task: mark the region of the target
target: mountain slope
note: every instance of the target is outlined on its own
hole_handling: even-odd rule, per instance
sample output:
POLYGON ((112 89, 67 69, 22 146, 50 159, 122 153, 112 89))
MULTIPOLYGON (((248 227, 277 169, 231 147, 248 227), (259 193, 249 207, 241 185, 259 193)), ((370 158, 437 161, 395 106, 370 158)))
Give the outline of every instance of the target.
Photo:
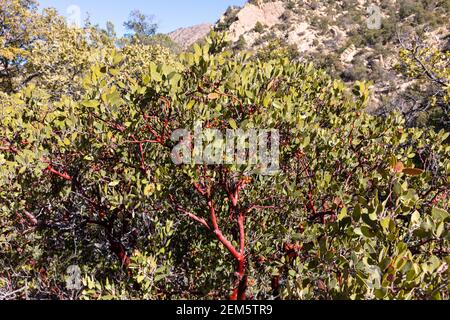
POLYGON ((231 7, 216 24, 215 29, 228 32, 235 47, 256 50, 276 41, 280 44, 285 44, 299 53, 299 58, 315 62, 318 66, 326 69, 335 76, 349 82, 360 80, 372 81, 374 96, 371 105, 372 110, 388 107, 398 94, 407 87, 405 80, 398 76, 395 70, 401 40, 405 41, 418 36, 431 42, 433 46, 442 47, 449 44, 450 28, 450 1, 442 0, 380 0, 367 2, 363 0, 347 0, 337 1, 315 0, 296 1, 292 0, 262 1, 252 0, 241 8, 231 7))
POLYGON ((178 29, 168 35, 185 49, 204 38, 211 29, 227 32, 234 48, 239 49, 256 50, 270 46, 276 48, 285 45, 294 53, 298 59, 312 61, 319 67, 325 68, 329 73, 347 82, 370 81, 374 84, 372 88, 373 95, 369 109, 374 112, 381 110, 390 110, 401 105, 406 113, 408 108, 407 104, 398 101, 398 97, 410 87, 411 81, 400 76, 395 68, 398 63, 398 54, 401 48, 401 42, 407 42, 414 38, 426 39, 432 47, 450 48, 450 0, 343 0, 339 1, 317 0, 251 0, 242 7, 233 6, 229 8, 214 26, 207 24, 178 29))
POLYGON ((184 28, 180 28, 168 34, 168 35, 175 43, 179 44, 182 48, 186 49, 194 43, 204 38, 212 29, 213 25, 205 23, 206 24, 201 24, 190 27, 184 28))

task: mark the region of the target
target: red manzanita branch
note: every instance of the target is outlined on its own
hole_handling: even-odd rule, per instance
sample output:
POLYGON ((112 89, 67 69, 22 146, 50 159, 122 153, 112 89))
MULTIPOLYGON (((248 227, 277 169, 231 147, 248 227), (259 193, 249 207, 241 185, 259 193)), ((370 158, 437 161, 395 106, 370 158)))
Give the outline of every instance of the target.
POLYGON ((229 192, 228 195, 232 203, 232 206, 235 207, 238 205, 238 200, 239 202, 238 196, 239 198, 238 190, 239 192, 238 188, 233 192, 229 192))
POLYGON ((114 129, 118 130, 119 132, 124 133, 126 130, 127 129, 123 126, 119 124, 113 123, 109 123, 109 126, 114 129))
POLYGON ((229 187, 228 186, 226 183, 223 184, 230 200, 232 204, 232 207, 235 208, 237 207, 239 200, 239 195, 241 187, 242 181, 241 181, 235 186, 237 187, 233 189, 229 187))
POLYGON ((18 151, 15 147, 11 146, 7 147, 0 147, 0 151, 9 152, 16 154, 18 153, 18 151))
POLYGON ((185 210, 180 207, 176 206, 178 207, 176 209, 180 212, 184 214, 190 218, 204 226, 206 229, 211 230, 211 228, 208 224, 205 219, 201 218, 194 214, 185 210))
POLYGON ((138 144, 140 156, 140 166, 142 170, 145 170, 145 157, 143 147, 143 143, 144 145, 145 141, 138 141, 133 134, 132 136, 131 134, 131 139, 132 137, 133 141, 128 141, 128 143, 137 144, 138 144))
POLYGON ((141 159, 141 169, 144 170, 146 169, 145 162, 145 156, 143 146, 144 144, 148 143, 157 144, 155 143, 162 144, 158 137, 156 140, 137 140, 134 135, 131 135, 130 137, 134 140, 128 141, 125 142, 127 143, 136 144, 139 146, 139 150, 141 159))
MULTIPOLYGON (((148 139, 140 140, 136 139, 135 135, 129 135, 133 139, 130 141, 126 141, 126 143, 136 144, 139 146, 139 150, 141 158, 141 169, 144 170, 146 169, 145 162, 145 157, 143 147, 144 144, 149 143, 155 144, 159 144, 164 146, 166 141, 165 137, 165 133, 169 125, 169 120, 170 115, 165 119, 163 131, 161 135, 157 133, 158 132, 152 128, 151 123, 152 117, 146 114, 143 115, 146 122, 145 124, 145 128, 142 128, 141 131, 145 131, 146 128, 153 135, 154 139, 148 139)), ((169 103, 169 109, 170 107, 170 101, 169 103)))
POLYGON ((246 293, 248 281, 248 277, 245 273, 246 264, 245 249, 245 212, 241 211, 238 218, 239 233, 240 253, 239 257, 236 257, 237 263, 237 271, 236 273, 238 281, 237 286, 233 291, 232 295, 230 296, 230 300, 246 300, 246 293))
POLYGON ((231 300, 246 300, 246 293, 248 282, 248 278, 245 273, 246 265, 246 260, 245 249, 246 241, 245 224, 246 214, 250 212, 254 208, 250 208, 250 210, 239 210, 238 205, 239 200, 240 196, 240 192, 243 187, 249 180, 244 177, 237 184, 234 191, 231 191, 228 187, 226 190, 230 199, 232 203, 232 211, 239 212, 237 219, 237 222, 239 230, 239 247, 240 253, 239 257, 235 257, 237 261, 237 270, 236 274, 238 282, 236 287, 230 297, 231 300))
POLYGON ((310 191, 308 192, 309 206, 311 210, 312 210, 314 215, 317 215, 317 210, 316 210, 314 205, 313 200, 312 192, 310 191))
POLYGON ((153 128, 150 124, 151 117, 147 115, 144 115, 145 120, 147 120, 147 124, 146 122, 145 127, 155 138, 155 139, 158 143, 162 143, 161 137, 153 128))
POLYGON ((154 118, 158 119, 158 117, 156 116, 150 116, 146 114, 144 114, 144 118, 147 122, 145 126, 160 144, 165 144, 165 143, 167 139, 166 134, 168 131, 172 110, 170 100, 164 97, 160 97, 165 103, 168 110, 167 116, 165 118, 162 124, 163 128, 161 134, 158 134, 156 130, 153 128, 151 124, 152 118, 154 118))
POLYGON ((73 179, 66 173, 62 173, 54 169, 52 165, 50 164, 49 164, 46 170, 64 179, 68 181, 70 181, 73 179))
POLYGON ((235 248, 231 242, 226 238, 219 227, 216 210, 210 190, 205 183, 194 183, 194 187, 198 193, 206 198, 210 215, 211 227, 205 219, 199 217, 191 212, 184 210, 180 206, 176 206, 177 210, 203 226, 209 230, 212 231, 219 241, 231 254, 235 260, 236 264, 236 271, 237 281, 236 286, 231 295, 229 300, 245 300, 248 278, 245 273, 246 265, 245 247, 246 243, 245 222, 246 214, 253 210, 264 207, 253 206, 246 210, 238 210, 238 205, 239 193, 244 181, 238 183, 234 191, 231 191, 226 184, 224 185, 228 195, 232 202, 231 210, 239 213, 237 220, 239 231, 239 249, 235 248))
POLYGON ((240 213, 238 219, 238 223, 240 235, 240 252, 242 258, 245 254, 245 215, 244 213, 240 213))
POLYGON ((138 146, 139 144, 139 150, 141 158, 141 169, 145 171, 145 158, 143 146, 143 143, 139 143, 138 146))
POLYGON ((131 261, 127 254, 125 247, 121 242, 114 240, 110 237, 109 236, 110 247, 111 249, 116 255, 125 269, 128 269, 129 265, 130 265, 131 261))
POLYGON ((194 186, 199 193, 204 196, 208 195, 207 194, 207 191, 203 188, 197 183, 194 183, 194 186))
POLYGON ((123 133, 127 130, 126 129, 123 125, 112 122, 105 120, 98 116, 94 115, 93 116, 93 117, 100 121, 104 122, 106 124, 113 129, 114 129, 122 133, 123 133))
POLYGON ((133 140, 131 141, 126 141, 126 143, 137 144, 154 143, 161 143, 157 140, 133 140))
POLYGON ((225 236, 223 234, 220 229, 217 221, 217 217, 215 212, 215 208, 212 199, 208 200, 208 205, 210 212, 211 220, 214 234, 216 235, 218 239, 228 250, 233 256, 235 259, 240 260, 241 258, 241 254, 234 247, 229 240, 227 240, 225 236))
POLYGON ((447 192, 445 192, 441 194, 438 192, 433 198, 431 202, 434 205, 438 204, 441 200, 445 200, 447 197, 447 192))
POLYGON ((166 131, 168 130, 170 117, 171 117, 172 113, 171 103, 170 100, 164 97, 161 97, 161 98, 165 103, 168 110, 168 114, 165 120, 163 129, 161 137, 164 141, 166 139, 165 134, 166 136, 166 131))
POLYGON ((27 211, 24 211, 24 215, 25 215, 29 222, 32 226, 36 226, 38 223, 38 221, 36 217, 31 213, 27 211))
POLYGON ((272 209, 276 209, 277 207, 273 205, 269 206, 264 206, 254 205, 248 208, 250 209, 247 209, 247 213, 249 213, 254 210, 272 209))
POLYGON ((240 106, 242 110, 244 109, 244 105, 242 101, 236 96, 222 92, 218 90, 216 90, 215 93, 216 93, 223 96, 231 98, 235 104, 237 102, 240 106))

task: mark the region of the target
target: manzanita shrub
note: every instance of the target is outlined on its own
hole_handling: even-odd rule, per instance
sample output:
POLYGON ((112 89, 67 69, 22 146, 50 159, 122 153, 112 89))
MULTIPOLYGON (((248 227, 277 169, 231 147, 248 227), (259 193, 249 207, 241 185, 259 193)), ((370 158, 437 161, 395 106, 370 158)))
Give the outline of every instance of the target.
MULTIPOLYGON (((309 64, 294 62, 281 56, 261 60, 252 54, 227 52, 223 35, 212 34, 203 47, 196 45, 193 52, 181 54, 179 62, 150 61, 143 72, 131 73, 125 53, 112 52, 105 61, 92 67, 82 81, 81 97, 65 94, 61 97, 31 84, 16 94, 2 95, 0 113, 0 249, 0 287, 17 290, 26 286, 26 296, 95 299, 176 299, 180 298, 281 299, 449 299, 449 218, 450 149, 447 130, 407 128, 402 117, 396 113, 382 119, 365 113, 370 93, 366 84, 357 82, 352 90, 309 64), (207 129, 278 130, 280 138, 278 172, 269 176, 250 165, 178 163, 173 161, 173 151, 179 142, 172 134, 178 129, 193 130, 199 122, 207 129), (65 269, 71 265, 79 265, 84 275, 82 291, 72 291, 65 288, 65 269)), ((213 138, 205 133, 204 140, 214 144, 213 138)))
POLYGON ((412 43, 403 43, 403 48, 400 52, 400 64, 396 67, 407 77, 413 80, 414 85, 407 89, 405 95, 410 104, 412 100, 412 106, 406 117, 414 121, 419 125, 432 125, 438 128, 448 128, 450 124, 450 55, 450 47, 444 48, 437 48, 430 45, 419 39, 415 39, 412 43))

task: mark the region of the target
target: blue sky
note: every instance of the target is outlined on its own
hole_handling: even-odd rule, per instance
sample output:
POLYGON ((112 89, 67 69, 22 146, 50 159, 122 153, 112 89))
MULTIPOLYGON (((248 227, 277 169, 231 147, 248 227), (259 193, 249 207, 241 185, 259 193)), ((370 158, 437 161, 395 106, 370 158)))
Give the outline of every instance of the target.
POLYGON ((115 24, 117 35, 122 35, 125 31, 123 27, 123 23, 127 18, 131 10, 138 9, 144 13, 155 16, 155 20, 159 24, 159 28, 158 32, 166 33, 174 30, 180 27, 184 27, 207 22, 213 23, 221 16, 230 5, 243 5, 247 0, 127 0, 123 1, 117 0, 39 0, 42 8, 47 7, 53 7, 57 9, 59 13, 67 17, 69 14, 66 9, 73 5, 80 7, 82 22, 87 17, 86 12, 88 12, 92 22, 104 27, 109 19, 115 24))

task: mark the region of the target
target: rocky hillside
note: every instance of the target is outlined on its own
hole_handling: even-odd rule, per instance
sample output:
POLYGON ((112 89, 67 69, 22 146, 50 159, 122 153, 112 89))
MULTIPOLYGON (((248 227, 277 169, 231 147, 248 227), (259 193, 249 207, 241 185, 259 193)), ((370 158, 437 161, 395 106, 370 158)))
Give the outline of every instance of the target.
POLYGON ((251 0, 242 8, 230 7, 214 28, 228 31, 232 41, 236 42, 243 38, 248 48, 256 48, 266 44, 276 38, 284 40, 288 44, 296 46, 299 52, 319 51, 323 53, 339 50, 342 56, 343 62, 351 61, 355 54, 351 52, 342 52, 354 45, 356 48, 382 46, 388 46, 394 44, 397 31, 407 31, 411 28, 418 29, 422 26, 425 32, 429 33, 441 29, 433 35, 436 37, 448 35, 450 26, 450 1, 444 0, 377 0, 373 1, 357 0, 330 1, 324 0, 279 0, 275 1, 265 0, 251 0))
POLYGON ((185 49, 203 38, 213 28, 217 31, 227 31, 233 47, 238 50, 257 50, 271 45, 273 49, 284 45, 299 59, 312 61, 319 67, 325 68, 334 76, 349 82, 360 80, 373 82, 373 97, 370 106, 371 111, 391 110, 393 106, 405 105, 397 99, 406 89, 411 87, 409 80, 403 79, 395 69, 402 43, 418 37, 432 43, 433 47, 450 48, 450 0, 343 0, 339 1, 323 0, 251 0, 242 7, 231 6, 214 26, 206 24, 179 29, 169 34, 172 40, 180 45, 185 49))
POLYGON ((242 7, 230 7, 216 25, 214 29, 228 32, 235 47, 242 49, 258 49, 276 41, 291 47, 299 54, 299 58, 312 60, 321 67, 327 68, 330 72, 348 82, 359 80, 373 81, 374 100, 371 105, 374 110, 384 107, 392 101, 392 94, 396 95, 406 87, 404 81, 398 77, 393 69, 396 64, 401 39, 419 35, 438 46, 448 46, 450 31, 450 0, 378 0, 374 1, 356 0, 329 1, 325 0, 280 0, 276 1, 252 0, 242 7))
POLYGON ((178 44, 184 49, 188 48, 190 46, 194 43, 204 38, 212 29, 213 25, 205 23, 206 24, 201 24, 190 27, 184 28, 180 28, 168 34, 172 41, 178 44))

